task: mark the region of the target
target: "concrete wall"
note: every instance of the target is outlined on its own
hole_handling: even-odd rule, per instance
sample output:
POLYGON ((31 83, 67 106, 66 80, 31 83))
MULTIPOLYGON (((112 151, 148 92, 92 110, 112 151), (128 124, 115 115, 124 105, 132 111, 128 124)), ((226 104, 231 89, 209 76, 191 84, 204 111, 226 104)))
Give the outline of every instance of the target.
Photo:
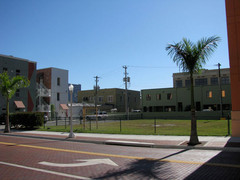
POLYGON ((240 1, 238 0, 226 0, 226 13, 227 19, 228 41, 229 48, 230 68, 231 81, 232 99, 232 136, 236 137, 240 137, 240 96, 239 92, 240 82, 240 50, 239 52, 240 46, 240 1))

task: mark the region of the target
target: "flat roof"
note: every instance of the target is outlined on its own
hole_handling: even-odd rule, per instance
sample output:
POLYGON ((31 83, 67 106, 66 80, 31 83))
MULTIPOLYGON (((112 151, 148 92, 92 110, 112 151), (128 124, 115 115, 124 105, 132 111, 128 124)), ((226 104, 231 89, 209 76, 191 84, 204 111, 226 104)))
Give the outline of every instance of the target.
POLYGON ((0 57, 3 57, 11 59, 24 61, 33 63, 37 63, 38 62, 28 60, 28 59, 21 58, 12 56, 13 55, 6 55, 0 54, 0 57))

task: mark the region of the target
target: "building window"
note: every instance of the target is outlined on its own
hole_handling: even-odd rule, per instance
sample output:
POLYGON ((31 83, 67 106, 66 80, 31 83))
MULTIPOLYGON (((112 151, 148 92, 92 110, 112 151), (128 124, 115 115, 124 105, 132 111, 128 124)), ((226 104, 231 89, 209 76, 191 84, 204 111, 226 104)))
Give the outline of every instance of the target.
POLYGON ((167 100, 171 100, 172 98, 172 93, 168 93, 167 96, 167 100))
POLYGON ((82 98, 84 102, 87 101, 89 101, 89 97, 84 97, 82 98))
POLYGON ((212 98, 213 96, 212 91, 207 91, 206 94, 207 99, 208 98, 212 98))
POLYGON ((19 76, 20 74, 20 70, 17 69, 16 72, 16 76, 19 76))
POLYGON ((191 81, 189 80, 185 80, 185 87, 190 87, 191 85, 191 81))
POLYGON ((181 88, 182 86, 182 80, 176 80, 176 86, 177 88, 181 88))
POLYGON ((3 68, 3 72, 8 72, 8 69, 4 67, 3 68))
POLYGON ((98 102, 103 102, 103 97, 101 96, 98 97, 98 102))
POLYGON ((108 102, 113 102, 113 96, 108 96, 107 99, 108 102))
POLYGON ((207 78, 203 78, 199 79, 195 79, 195 86, 202 86, 207 85, 207 78))
POLYGON ((58 91, 57 96, 57 101, 60 101, 60 93, 58 91))
POLYGON ((17 88, 15 96, 18 97, 20 97, 20 90, 18 89, 17 88))
POLYGON ((149 94, 146 95, 146 100, 149 101, 151 101, 151 95, 149 94))
POLYGON ((211 80, 211 85, 218 85, 218 78, 216 77, 212 77, 211 80))
POLYGON ((58 76, 57 81, 57 85, 60 86, 60 78, 58 76))
POLYGON ((157 100, 161 100, 161 94, 157 94, 156 96, 157 100))
POLYGON ((120 96, 120 102, 123 102, 123 96, 120 96))
POLYGON ((230 82, 229 77, 222 77, 221 80, 221 84, 225 85, 230 84, 230 82))
POLYGON ((225 98, 226 96, 225 90, 222 90, 222 97, 225 98))
POLYGON ((91 101, 92 103, 95 99, 95 97, 89 96, 90 103, 91 101))

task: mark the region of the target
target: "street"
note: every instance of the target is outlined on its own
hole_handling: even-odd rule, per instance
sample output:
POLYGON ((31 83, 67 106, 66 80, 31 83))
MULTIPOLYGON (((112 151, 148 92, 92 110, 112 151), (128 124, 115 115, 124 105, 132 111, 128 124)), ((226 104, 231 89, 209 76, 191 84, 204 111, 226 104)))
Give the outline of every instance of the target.
POLYGON ((0 136, 0 178, 3 179, 89 179, 186 179, 240 179, 240 152, 222 152, 214 150, 194 150, 147 148, 93 144, 88 143, 70 142, 59 140, 50 140, 16 137, 0 136))

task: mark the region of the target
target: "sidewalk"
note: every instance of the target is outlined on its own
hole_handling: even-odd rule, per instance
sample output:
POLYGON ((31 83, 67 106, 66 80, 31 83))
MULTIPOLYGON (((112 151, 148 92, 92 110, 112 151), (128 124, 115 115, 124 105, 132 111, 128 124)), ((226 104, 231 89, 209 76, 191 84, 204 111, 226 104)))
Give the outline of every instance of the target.
POLYGON ((26 137, 37 138, 55 140, 60 140, 76 142, 90 143, 112 145, 116 145, 129 146, 140 147, 163 148, 169 148, 188 149, 219 150, 230 151, 235 151, 240 152, 240 137, 229 137, 207 136, 199 136, 199 140, 201 144, 194 146, 188 146, 187 142, 189 141, 189 136, 173 136, 151 135, 132 135, 110 134, 104 134, 82 133, 75 133, 76 137, 74 138, 68 138, 69 133, 63 132, 57 132, 35 131, 13 131, 7 135, 0 130, 0 135, 26 137))

